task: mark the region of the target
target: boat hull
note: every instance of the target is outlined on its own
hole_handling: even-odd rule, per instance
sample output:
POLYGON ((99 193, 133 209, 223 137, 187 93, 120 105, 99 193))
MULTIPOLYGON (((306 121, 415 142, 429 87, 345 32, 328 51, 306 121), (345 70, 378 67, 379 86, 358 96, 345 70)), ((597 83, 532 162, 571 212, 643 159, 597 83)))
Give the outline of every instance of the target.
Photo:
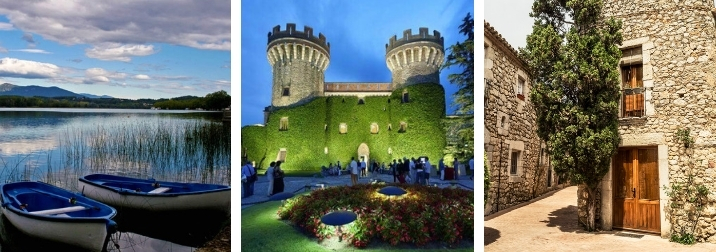
POLYGON ((184 211, 207 210, 218 211, 228 214, 230 207, 230 200, 231 193, 230 188, 225 190, 216 190, 204 192, 194 192, 185 194, 181 193, 170 193, 158 194, 138 193, 131 190, 119 190, 99 185, 92 182, 81 179, 78 184, 78 189, 84 196, 113 206, 119 208, 127 208, 151 211, 184 211))
POLYGON ((14 212, 6 207, 2 207, 2 211, 4 215, 18 230, 30 236, 36 237, 47 240, 68 244, 85 249, 89 251, 100 251, 104 250, 109 238, 110 231, 106 222, 82 222, 50 221, 30 218, 14 212))
POLYGON ((5 217, 17 230, 30 236, 36 237, 51 241, 67 244, 92 251, 100 251, 104 249, 111 234, 116 231, 116 223, 110 219, 116 215, 116 209, 99 202, 55 186, 39 182, 17 182, 0 185, 0 193, 2 197, 2 213, 5 217))

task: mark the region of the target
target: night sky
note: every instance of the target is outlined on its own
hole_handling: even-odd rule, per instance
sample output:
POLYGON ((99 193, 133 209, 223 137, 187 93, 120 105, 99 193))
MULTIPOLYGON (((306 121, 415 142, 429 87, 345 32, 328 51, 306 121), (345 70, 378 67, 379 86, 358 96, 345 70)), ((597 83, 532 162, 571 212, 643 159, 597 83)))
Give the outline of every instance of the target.
MULTIPOLYGON (((284 31, 287 23, 296 23, 296 30, 303 30, 304 25, 312 27, 315 35, 323 33, 331 45, 330 62, 325 74, 325 82, 391 82, 391 74, 385 63, 385 45, 394 34, 401 38, 403 30, 412 29, 412 34, 417 34, 420 27, 427 27, 431 31, 438 30, 444 38, 446 49, 457 42, 465 39, 458 27, 468 12, 474 17, 474 4, 472 0, 455 0, 451 1, 247 1, 241 2, 241 126, 263 123, 263 109, 271 104, 271 69, 266 56, 267 34, 278 24, 284 31)), ((459 68, 454 67, 440 72, 441 82, 446 91, 447 114, 453 114, 452 96, 458 88, 446 79, 450 73, 458 72, 459 68)))

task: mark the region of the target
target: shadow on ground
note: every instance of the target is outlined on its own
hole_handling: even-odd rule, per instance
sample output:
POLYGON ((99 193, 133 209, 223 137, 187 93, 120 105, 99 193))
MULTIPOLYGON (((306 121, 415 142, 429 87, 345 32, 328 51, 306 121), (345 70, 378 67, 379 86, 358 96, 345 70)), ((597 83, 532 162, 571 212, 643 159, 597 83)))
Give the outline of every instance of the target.
POLYGON ((578 223, 578 209, 575 205, 570 205, 554 211, 550 213, 547 220, 542 222, 546 223, 548 227, 557 227, 560 231, 565 232, 579 232, 584 230, 578 223))
POLYGON ((489 227, 485 226, 484 229, 484 245, 486 246, 496 241, 496 240, 500 238, 500 231, 496 229, 489 227))

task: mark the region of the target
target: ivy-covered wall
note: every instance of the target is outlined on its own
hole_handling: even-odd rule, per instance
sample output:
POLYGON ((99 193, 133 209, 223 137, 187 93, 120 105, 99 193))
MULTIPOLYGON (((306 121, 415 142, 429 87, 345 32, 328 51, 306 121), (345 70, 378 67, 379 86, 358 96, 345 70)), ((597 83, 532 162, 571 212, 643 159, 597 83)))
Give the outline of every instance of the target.
POLYGON ((352 157, 356 157, 359 144, 364 143, 370 148, 370 158, 387 163, 395 158, 428 156, 435 164, 442 155, 446 143, 443 122, 445 115, 445 103, 443 86, 436 84, 418 84, 395 90, 390 97, 365 97, 364 104, 358 105, 358 97, 319 97, 306 104, 296 107, 279 109, 271 113, 265 126, 246 126, 242 128, 242 153, 248 159, 256 162, 258 167, 264 168, 275 159, 280 149, 284 147, 287 151, 286 163, 281 167, 287 170, 320 170, 320 166, 340 160, 344 167, 352 157), (280 119, 288 116, 288 131, 279 131, 280 119), (407 87, 410 103, 401 103, 402 93, 407 87), (372 123, 378 123, 379 129, 378 134, 371 134, 370 127, 372 123), (400 121, 407 122, 407 132, 399 133, 400 121), (347 134, 339 134, 340 123, 347 123, 347 134), (388 124, 392 124, 392 130, 388 130, 388 124), (390 147, 393 154, 387 153, 390 147), (327 146, 328 153, 323 152, 327 146))

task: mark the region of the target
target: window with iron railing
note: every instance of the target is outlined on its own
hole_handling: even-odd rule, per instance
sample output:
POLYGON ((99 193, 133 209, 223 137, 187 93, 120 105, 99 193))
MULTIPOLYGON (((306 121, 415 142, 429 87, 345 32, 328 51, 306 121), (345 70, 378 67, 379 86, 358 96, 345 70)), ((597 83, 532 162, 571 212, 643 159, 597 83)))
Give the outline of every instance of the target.
POLYGON ((640 64, 634 64, 636 65, 622 66, 621 70, 622 78, 622 82, 621 117, 641 117, 645 115, 645 109, 643 77, 643 66, 640 64))

